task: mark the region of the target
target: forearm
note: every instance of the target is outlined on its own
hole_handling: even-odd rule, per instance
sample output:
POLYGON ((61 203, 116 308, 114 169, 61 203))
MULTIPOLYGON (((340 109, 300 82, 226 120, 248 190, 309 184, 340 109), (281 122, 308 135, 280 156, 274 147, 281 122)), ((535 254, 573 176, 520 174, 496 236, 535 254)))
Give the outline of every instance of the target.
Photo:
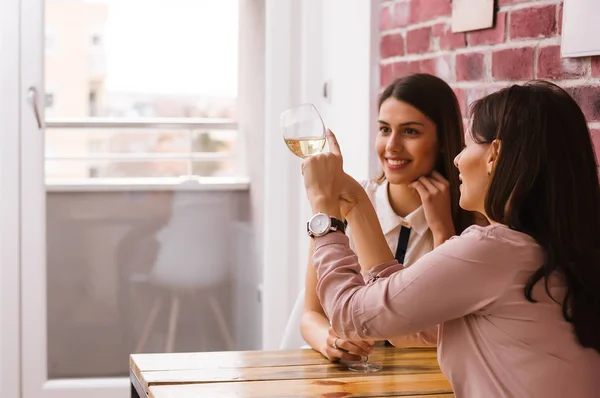
POLYGON ((347 219, 352 228, 353 240, 360 263, 362 269, 366 271, 377 265, 393 260, 394 257, 386 241, 378 218, 374 208, 365 192, 359 195, 356 205, 347 216, 347 219))
POLYGON ((438 247, 439 246, 456 234, 453 225, 451 225, 442 230, 436 231, 432 231, 434 243, 434 248, 438 247))
POLYGON ((394 261, 384 263, 370 271, 374 275, 366 286, 361 274, 356 257, 348 247, 348 239, 339 233, 329 234, 315 240, 315 252, 313 259, 318 274, 317 293, 323 308, 331 321, 333 330, 341 337, 351 339, 388 339, 430 329, 447 321, 475 313, 495 302, 506 290, 508 284, 512 283, 513 276, 492 260, 503 257, 507 245, 499 245, 496 240, 488 239, 484 229, 475 229, 450 241, 419 259, 410 267, 403 269, 394 261))
POLYGON ((324 314, 314 311, 305 311, 302 316, 301 321, 301 333, 306 343, 308 343, 313 349, 322 353, 323 346, 326 342, 330 325, 329 321, 324 314))

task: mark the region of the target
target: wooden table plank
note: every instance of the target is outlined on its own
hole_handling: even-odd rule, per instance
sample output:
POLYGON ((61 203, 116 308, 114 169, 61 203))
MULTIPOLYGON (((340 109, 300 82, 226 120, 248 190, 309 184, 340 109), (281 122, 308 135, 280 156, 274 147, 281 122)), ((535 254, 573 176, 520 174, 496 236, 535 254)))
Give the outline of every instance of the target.
POLYGON ((193 384, 163 385, 150 386, 148 395, 152 398, 176 398, 209 397, 218 398, 222 397, 269 398, 297 398, 321 396, 325 397, 364 398, 399 396, 447 394, 452 392, 451 385, 440 372, 430 374, 416 374, 382 375, 372 374, 354 377, 324 379, 303 379, 280 381, 260 381, 193 384))
MULTIPOLYGON (((312 357, 316 355, 315 361, 321 363, 317 365, 307 365, 273 366, 279 363, 286 363, 281 351, 262 351, 264 358, 257 358, 257 352, 244 352, 236 353, 245 360, 236 359, 232 353, 205 353, 193 354, 191 359, 189 354, 170 354, 162 355, 166 360, 167 365, 175 370, 145 370, 134 372, 142 384, 146 392, 152 384, 197 383, 235 381, 276 380, 310 378, 356 377, 363 373, 349 371, 346 364, 334 363, 324 360, 321 355, 310 350, 309 359, 303 362, 310 362, 312 357), (220 360, 216 361, 220 366, 206 366, 212 362, 206 358, 212 354, 219 354, 220 360), (194 363, 204 368, 189 369, 194 363), (181 357, 181 362, 176 361, 177 357, 181 357), (265 364, 268 366, 255 366, 260 364, 265 364)), ((439 371, 435 350, 401 350, 388 347, 381 347, 376 349, 370 357, 372 362, 384 365, 380 374, 434 373, 439 371)), ((290 363, 298 363, 298 351, 291 351, 290 363)), ((154 369, 161 367, 149 361, 144 365, 154 369)), ((159 362, 160 358, 153 355, 152 361, 159 362)))
MULTIPOLYGON (((344 377, 359 377, 365 373, 350 371, 346 364, 335 364, 296 366, 263 367, 249 368, 230 368, 163 371, 142 372, 146 390, 149 385, 187 383, 199 383, 233 381, 257 381, 303 379, 320 379, 344 377)), ((412 374, 423 373, 440 373, 436 359, 414 361, 404 358, 394 358, 390 360, 376 362, 383 364, 383 369, 376 375, 412 374)))
MULTIPOLYGON (((140 372, 166 370, 181 370, 227 368, 263 367, 274 366, 293 366, 327 364, 331 363, 319 353, 311 349, 298 350, 256 351, 201 352, 197 353, 142 354, 134 354, 130 356, 130 367, 140 372)), ((369 357, 372 362, 380 362, 395 358, 399 355, 410 360, 436 358, 436 350, 431 348, 415 349, 400 349, 392 347, 377 347, 369 357)))
POLYGON ((446 394, 434 394, 420 395, 422 394, 416 395, 400 395, 384 396, 368 397, 371 398, 455 398, 454 394, 453 393, 450 393, 446 394))
POLYGON ((134 354, 130 356, 130 366, 139 376, 139 372, 166 370, 181 370, 227 368, 264 367, 275 366, 293 366, 326 364, 330 362, 320 354, 310 349, 300 350, 262 351, 244 351, 212 352, 156 354, 134 354))
POLYGON ((452 393, 448 393, 450 394, 438 394, 416 395, 398 395, 386 396, 368 397, 371 398, 455 398, 454 394, 452 393))
POLYGON ((412 396, 449 398, 453 397, 451 387, 439 369, 435 349, 398 349, 391 347, 377 347, 370 356, 369 361, 383 365, 383 371, 371 374, 349 371, 346 364, 330 362, 313 350, 220 352, 162 354, 138 354, 130 356, 132 379, 139 378, 145 392, 150 396, 157 398, 204 396, 283 397, 297 398, 306 396, 347 397, 408 397, 412 396))

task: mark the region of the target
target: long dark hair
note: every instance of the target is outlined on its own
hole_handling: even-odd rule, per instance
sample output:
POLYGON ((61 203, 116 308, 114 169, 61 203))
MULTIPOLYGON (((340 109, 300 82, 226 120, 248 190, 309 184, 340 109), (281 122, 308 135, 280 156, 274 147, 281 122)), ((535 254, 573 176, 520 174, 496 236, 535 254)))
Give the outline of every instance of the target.
POLYGON ((573 98, 558 86, 544 81, 533 81, 522 86, 514 85, 487 96, 474 103, 471 108, 472 120, 471 134, 476 143, 490 143, 496 139, 500 140, 500 151, 492 173, 489 189, 485 201, 485 210, 490 219, 533 237, 545 251, 545 263, 532 274, 524 290, 525 298, 535 303, 532 293, 534 286, 543 279, 547 295, 553 298, 548 287, 549 278, 556 273, 566 280, 566 289, 562 310, 564 318, 572 323, 580 344, 600 352, 600 188, 596 161, 588 127, 583 113, 573 98))
MULTIPOLYGON (((380 110, 384 101, 391 98, 407 103, 419 110, 435 124, 439 146, 441 150, 434 168, 449 181, 451 198, 451 209, 455 230, 458 235, 466 228, 474 223, 473 214, 460 208, 459 203, 460 196, 458 171, 454 165, 453 160, 461 151, 464 145, 464 134, 461 110, 456 96, 448 84, 441 79, 429 74, 413 74, 397 79, 385 88, 380 97, 378 106, 380 110)), ((386 179, 384 173, 376 180, 380 183, 386 179)))

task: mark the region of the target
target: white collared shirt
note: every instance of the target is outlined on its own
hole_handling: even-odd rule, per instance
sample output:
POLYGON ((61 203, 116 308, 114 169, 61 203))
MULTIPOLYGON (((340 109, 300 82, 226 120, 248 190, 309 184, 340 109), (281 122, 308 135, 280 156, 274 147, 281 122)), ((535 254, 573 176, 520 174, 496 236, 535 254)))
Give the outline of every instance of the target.
MULTIPOLYGON (((359 182, 365 190, 374 207, 387 242, 393 254, 395 254, 397 247, 401 228, 403 220, 411 230, 404 265, 409 266, 425 254, 433 250, 434 246, 433 237, 426 220, 423 208, 424 207, 420 206, 404 218, 396 214, 393 210, 390 203, 388 193, 388 181, 386 180, 380 184, 371 180, 359 182)), ((350 246, 356 252, 350 226, 346 232, 350 239, 350 246)))

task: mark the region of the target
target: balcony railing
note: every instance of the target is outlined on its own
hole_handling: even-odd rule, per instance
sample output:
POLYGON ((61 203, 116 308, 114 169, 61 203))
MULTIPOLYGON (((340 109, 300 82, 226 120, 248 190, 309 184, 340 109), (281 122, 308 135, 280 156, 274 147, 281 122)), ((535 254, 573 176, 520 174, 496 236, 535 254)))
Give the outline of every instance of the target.
MULTIPOLYGON (((234 145, 237 140, 232 134, 237 135, 238 125, 234 120, 228 119, 200 118, 138 118, 134 119, 84 118, 82 119, 51 119, 46 121, 45 126, 50 141, 52 133, 68 133, 77 134, 78 129, 82 134, 61 139, 57 142, 48 142, 47 148, 54 147, 46 153, 46 164, 61 164, 66 170, 65 161, 71 164, 82 163, 78 169, 90 168, 94 165, 109 165, 114 168, 119 168, 118 164, 137 163, 142 171, 145 164, 165 164, 170 163, 180 165, 185 164, 185 170, 175 176, 172 169, 165 175, 152 175, 151 178, 164 177, 198 176, 203 178, 199 165, 227 161, 229 165, 236 163, 236 152, 227 145, 234 145), (179 146, 173 150, 153 149, 141 142, 139 146, 145 148, 141 151, 128 148, 115 150, 109 143, 110 135, 103 141, 96 132, 104 131, 116 132, 120 140, 127 140, 127 134, 138 134, 155 133, 167 138, 171 132, 175 136, 179 146), (103 148, 91 148, 91 142, 80 137, 90 137, 91 133, 103 148), (209 134, 205 139, 211 141, 207 144, 208 148, 202 148, 204 141, 199 141, 199 134, 209 134), (218 141, 221 149, 210 148, 218 141), (225 141, 219 141, 221 137, 225 141)), ((128 171, 124 178, 143 178, 145 175, 135 175, 135 172, 128 171)), ((137 139, 141 141, 146 138, 132 138, 131 145, 137 139)), ((62 177, 53 176, 47 173, 47 177, 61 179, 62 177)), ((80 179, 91 179, 97 177, 91 175, 80 179)), ((121 176, 110 175, 104 177, 113 178, 121 176)), ((69 166, 71 171, 77 166, 69 166)))
POLYGON ((50 129, 63 128, 130 128, 145 128, 184 129, 196 130, 200 129, 217 130, 236 130, 238 126, 236 122, 230 119, 208 118, 138 118, 132 119, 116 118, 93 118, 71 119, 62 118, 46 120, 45 127, 50 129))

